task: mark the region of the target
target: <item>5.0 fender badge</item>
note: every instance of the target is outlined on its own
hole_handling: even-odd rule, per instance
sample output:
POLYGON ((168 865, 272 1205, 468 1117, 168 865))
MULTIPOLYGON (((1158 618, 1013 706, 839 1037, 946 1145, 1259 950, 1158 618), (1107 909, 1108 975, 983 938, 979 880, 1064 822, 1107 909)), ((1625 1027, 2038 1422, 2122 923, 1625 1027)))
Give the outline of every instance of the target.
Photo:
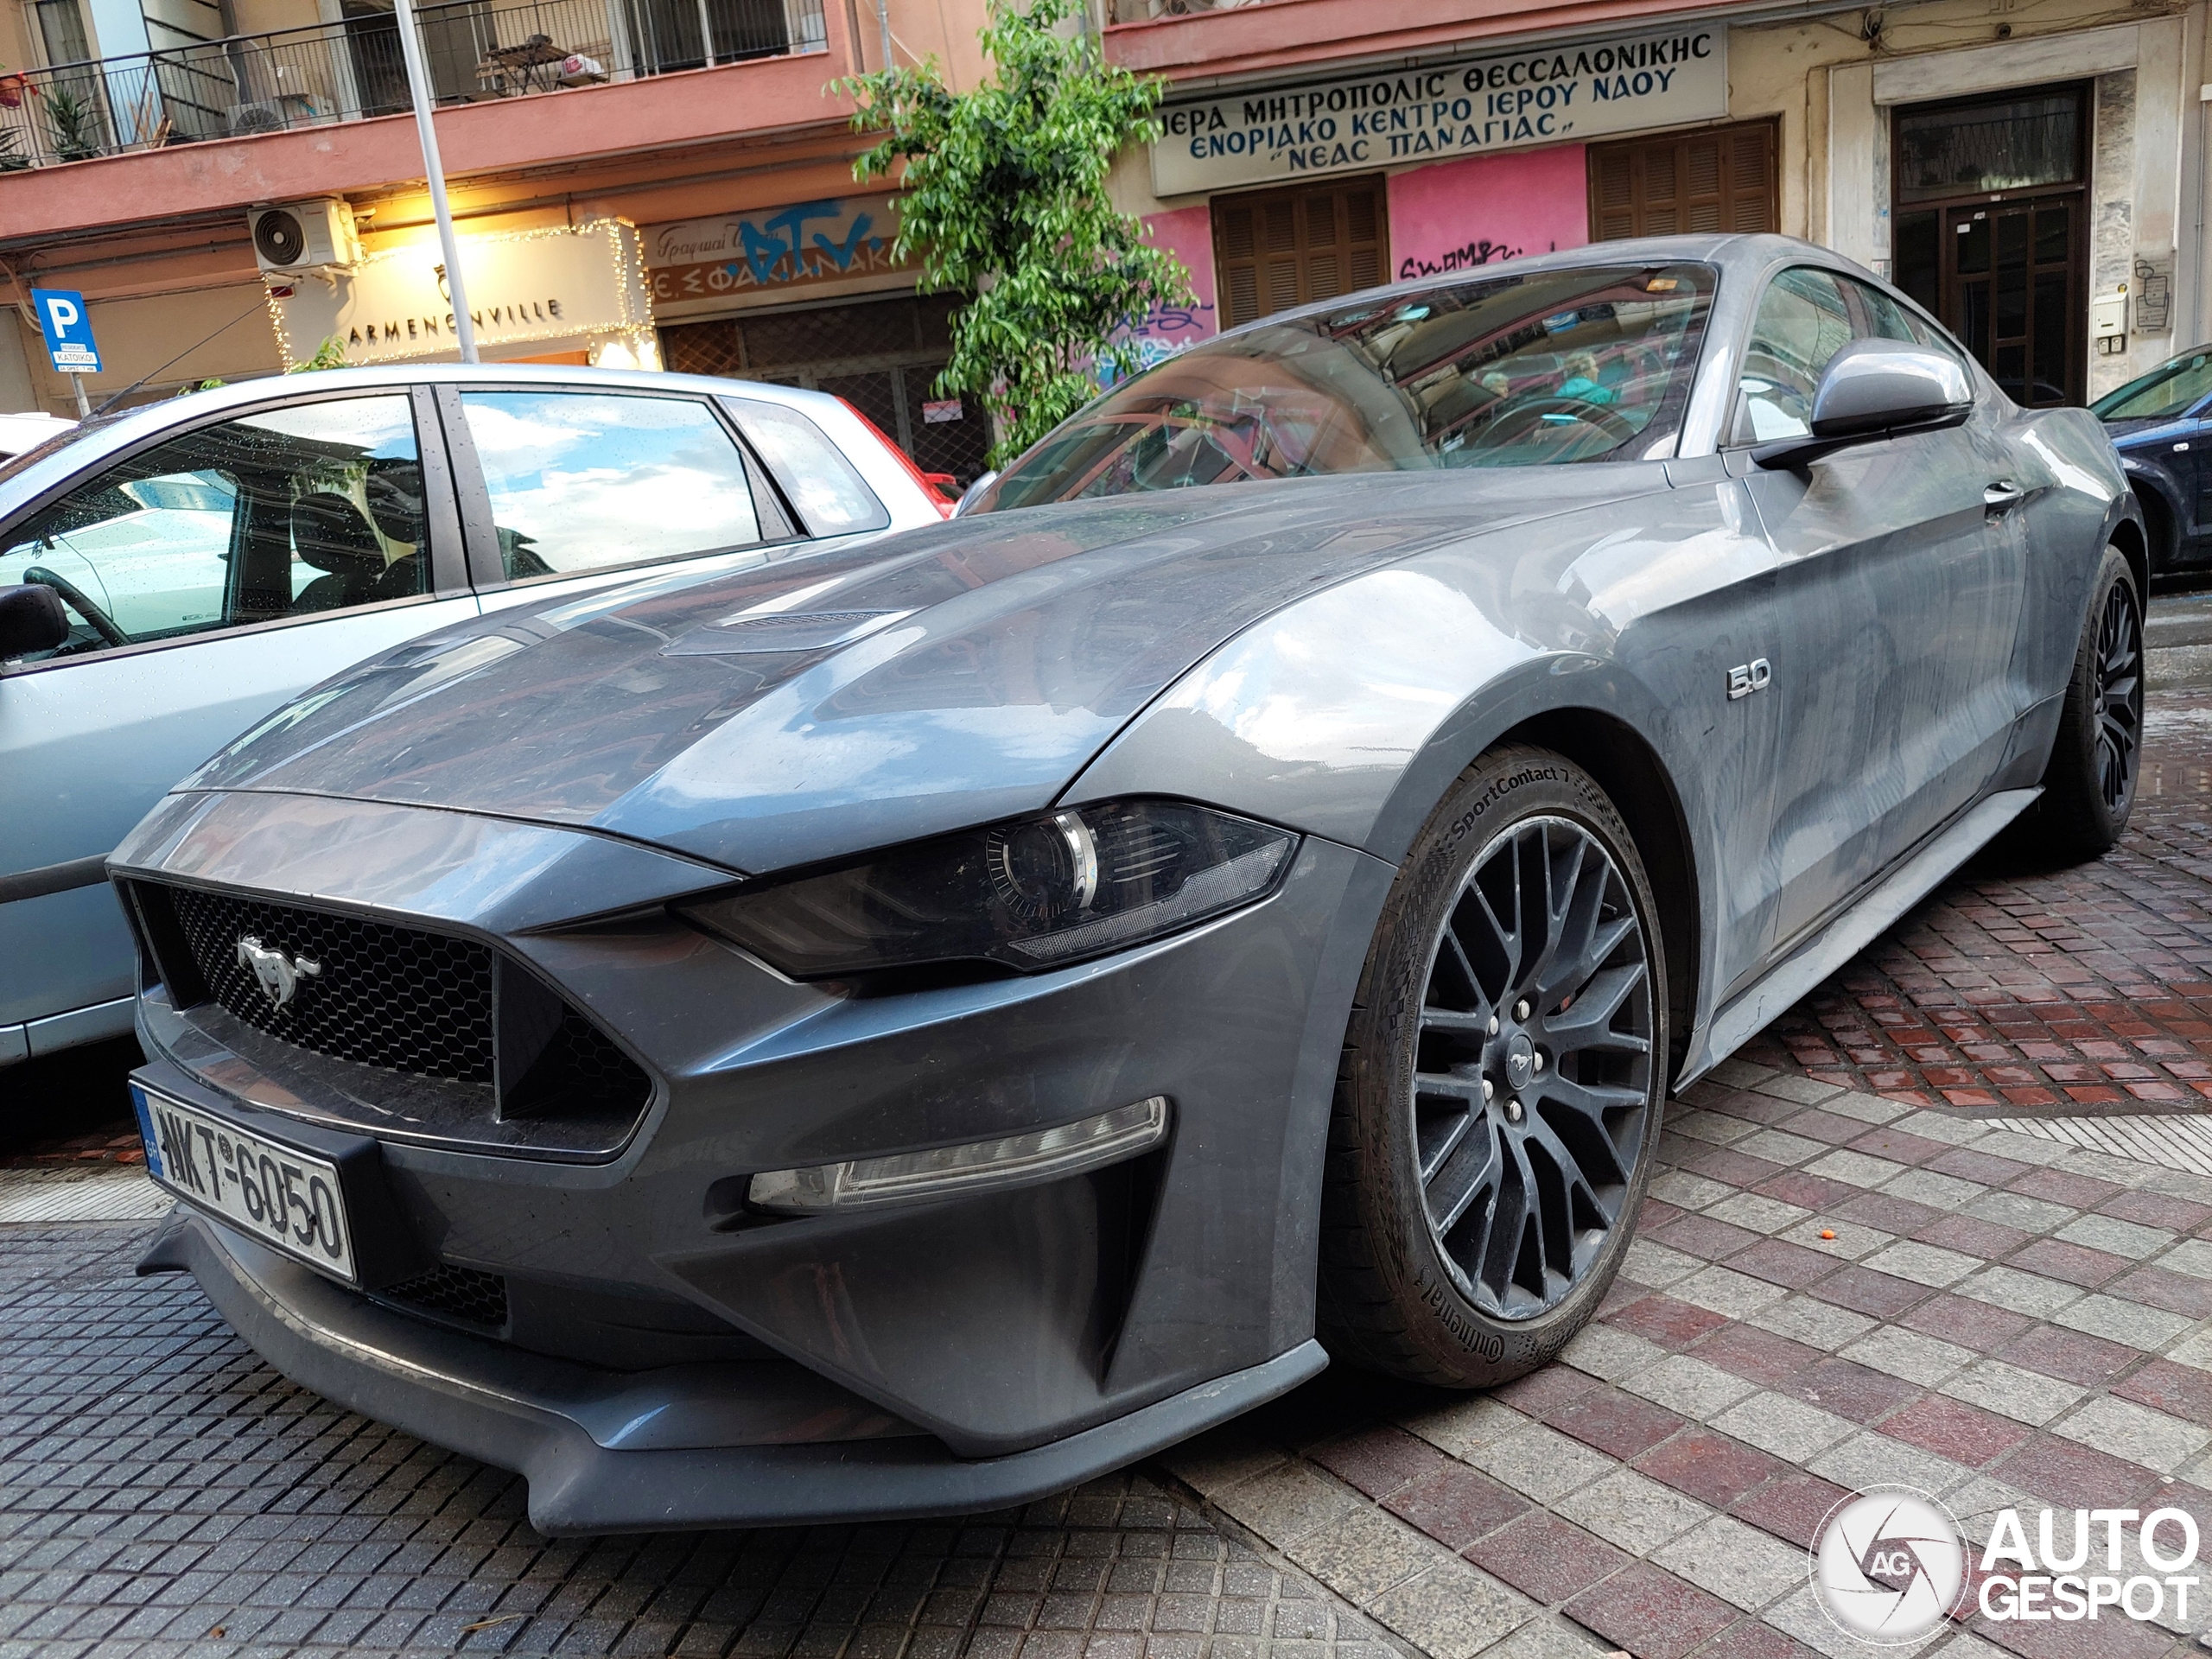
POLYGON ((294 998, 303 978, 321 976, 321 964, 305 957, 289 957, 282 950, 264 947, 257 936, 241 936, 237 944, 237 958, 240 965, 251 969, 259 988, 274 1007, 282 1008, 294 998))
POLYGON ((1760 657, 1748 664, 1730 668, 1727 676, 1727 696, 1730 701, 1739 700, 1766 688, 1771 682, 1771 669, 1768 659, 1760 657))

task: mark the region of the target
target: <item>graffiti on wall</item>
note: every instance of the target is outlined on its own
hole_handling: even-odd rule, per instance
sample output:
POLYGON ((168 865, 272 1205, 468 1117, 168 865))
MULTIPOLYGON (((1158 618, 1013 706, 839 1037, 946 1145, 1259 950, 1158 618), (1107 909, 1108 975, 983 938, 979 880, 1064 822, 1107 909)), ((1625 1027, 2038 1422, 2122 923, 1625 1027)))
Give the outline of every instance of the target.
POLYGON ((1390 176, 1387 188, 1393 274, 1400 281, 1452 275, 1534 254, 1580 246, 1587 240, 1586 160, 1580 144, 1506 156, 1478 157, 1443 162, 1390 176))
POLYGON ((886 195, 817 200, 757 212, 646 227, 645 258, 655 301, 664 303, 755 290, 795 289, 906 268, 893 259, 891 251, 898 231, 893 199, 886 195))

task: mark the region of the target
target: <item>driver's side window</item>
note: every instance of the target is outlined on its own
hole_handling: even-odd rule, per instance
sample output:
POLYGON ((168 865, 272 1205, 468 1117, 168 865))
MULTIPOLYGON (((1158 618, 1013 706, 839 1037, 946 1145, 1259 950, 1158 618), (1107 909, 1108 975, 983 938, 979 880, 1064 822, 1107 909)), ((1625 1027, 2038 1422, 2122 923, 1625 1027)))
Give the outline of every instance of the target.
POLYGON ((43 583, 60 594, 72 624, 72 638, 50 655, 68 657, 257 621, 340 610, 429 591, 422 469, 409 398, 404 393, 301 404, 199 429, 159 444, 98 475, 0 536, 0 584, 43 583))
POLYGON ((1757 314, 1739 381, 1738 406, 1731 442, 1746 444, 1808 435, 1814 398, 1821 376, 1837 353, 1853 340, 1875 338, 1926 343, 1906 311, 1882 291, 1848 276, 1814 267, 1787 269, 1772 280, 1757 314))

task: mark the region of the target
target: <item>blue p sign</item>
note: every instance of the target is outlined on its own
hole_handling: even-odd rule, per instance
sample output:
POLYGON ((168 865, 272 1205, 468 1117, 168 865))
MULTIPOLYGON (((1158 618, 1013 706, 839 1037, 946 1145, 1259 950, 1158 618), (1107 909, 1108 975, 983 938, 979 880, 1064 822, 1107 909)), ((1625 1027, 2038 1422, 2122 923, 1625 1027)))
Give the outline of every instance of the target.
POLYGON ((101 372, 101 365, 83 296, 78 291, 32 289, 31 298, 54 370, 58 372, 82 375, 101 372))

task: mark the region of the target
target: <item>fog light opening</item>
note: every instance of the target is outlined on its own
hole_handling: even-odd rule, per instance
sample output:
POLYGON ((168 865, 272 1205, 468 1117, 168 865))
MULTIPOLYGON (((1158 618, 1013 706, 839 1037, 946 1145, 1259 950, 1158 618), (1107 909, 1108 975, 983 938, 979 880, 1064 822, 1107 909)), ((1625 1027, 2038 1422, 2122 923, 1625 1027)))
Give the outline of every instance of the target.
POLYGON ((1025 1134, 930 1150, 754 1174, 747 1194, 753 1207, 777 1214, 806 1214, 843 1211, 1039 1184, 1118 1161, 1156 1147, 1166 1136, 1169 1104, 1166 1096, 1154 1096, 1075 1122, 1025 1134))

